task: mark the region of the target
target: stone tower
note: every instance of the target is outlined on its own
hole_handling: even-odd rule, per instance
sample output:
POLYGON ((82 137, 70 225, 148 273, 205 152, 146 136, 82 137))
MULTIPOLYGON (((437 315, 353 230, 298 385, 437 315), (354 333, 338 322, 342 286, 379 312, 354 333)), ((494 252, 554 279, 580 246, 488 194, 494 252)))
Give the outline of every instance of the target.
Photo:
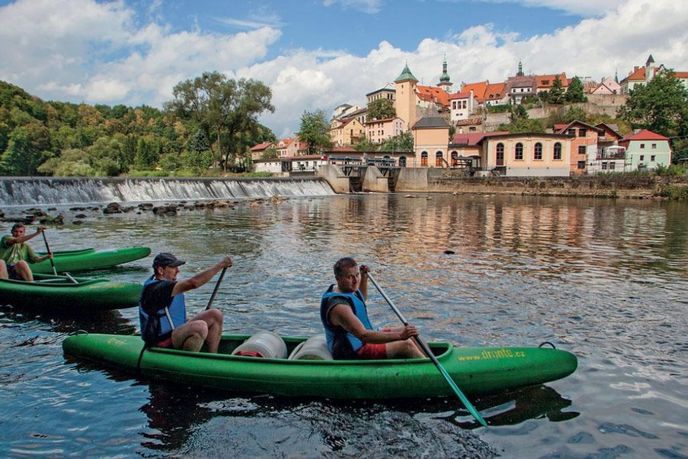
POLYGON ((396 115, 403 120, 405 129, 408 130, 416 120, 416 85, 418 81, 411 72, 406 64, 400 75, 394 80, 396 96, 395 105, 396 115))
POLYGON ((447 66, 446 55, 443 62, 443 69, 438 86, 442 88, 447 92, 449 92, 451 87, 454 84, 450 82, 450 77, 447 71, 447 66))

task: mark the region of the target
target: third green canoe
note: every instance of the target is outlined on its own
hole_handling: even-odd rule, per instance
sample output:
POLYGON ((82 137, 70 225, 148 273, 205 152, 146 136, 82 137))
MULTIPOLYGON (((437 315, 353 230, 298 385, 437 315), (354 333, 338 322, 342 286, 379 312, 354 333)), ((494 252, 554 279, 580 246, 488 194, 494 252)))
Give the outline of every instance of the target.
MULTIPOLYGON (((105 250, 96 250, 92 248, 79 250, 63 251, 53 251, 56 270, 59 272, 72 272, 101 269, 109 268, 121 264, 137 260, 146 257, 151 254, 151 249, 147 247, 127 247, 105 250)), ((53 272, 50 260, 45 260, 39 263, 31 264, 31 268, 34 273, 43 273, 47 274, 53 272)))

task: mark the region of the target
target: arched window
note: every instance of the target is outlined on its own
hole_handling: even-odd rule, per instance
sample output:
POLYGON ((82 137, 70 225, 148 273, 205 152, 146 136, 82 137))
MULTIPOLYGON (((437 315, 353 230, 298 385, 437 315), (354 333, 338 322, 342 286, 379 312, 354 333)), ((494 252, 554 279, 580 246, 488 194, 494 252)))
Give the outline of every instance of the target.
POLYGON ((401 156, 400 158, 399 156, 399 166, 402 167, 406 167, 406 162, 407 160, 405 156, 401 156))
POLYGON ((558 142, 554 144, 553 155, 553 159, 556 160, 561 160, 562 158, 562 147, 561 143, 558 142))
POLYGON ((452 167, 456 167, 458 164, 458 154, 456 151, 452 151, 451 154, 452 163, 452 167))
POLYGON ((496 149, 496 166, 504 166, 504 144, 502 143, 498 143, 496 149))
POLYGON ((523 144, 519 142, 520 143, 516 143, 515 148, 515 159, 518 160, 523 160, 523 144))
POLYGON ((542 155, 543 147, 542 149, 542 144, 539 142, 537 142, 534 146, 534 159, 537 160, 541 160, 543 159, 542 155))
POLYGON ((436 156, 435 166, 438 167, 442 167, 443 165, 443 154, 441 151, 437 151, 435 156, 436 156))
POLYGON ((428 153, 425 151, 424 150, 421 154, 421 167, 427 167, 428 165, 428 153))

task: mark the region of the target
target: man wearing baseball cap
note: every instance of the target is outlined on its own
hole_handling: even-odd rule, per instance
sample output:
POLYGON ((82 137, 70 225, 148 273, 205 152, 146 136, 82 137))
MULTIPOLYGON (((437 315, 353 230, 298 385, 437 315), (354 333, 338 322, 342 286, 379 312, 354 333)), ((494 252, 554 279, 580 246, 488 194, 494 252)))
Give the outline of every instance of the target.
POLYGON ((201 287, 208 282, 221 270, 232 266, 232 259, 228 255, 214 265, 188 279, 176 280, 180 271, 179 267, 187 263, 170 253, 162 252, 155 256, 153 263, 153 275, 144 282, 139 308, 139 313, 142 339, 150 346, 174 348, 197 352, 206 344, 209 352, 213 353, 217 352, 223 327, 223 315, 218 309, 206 309, 187 320, 184 292, 201 287))

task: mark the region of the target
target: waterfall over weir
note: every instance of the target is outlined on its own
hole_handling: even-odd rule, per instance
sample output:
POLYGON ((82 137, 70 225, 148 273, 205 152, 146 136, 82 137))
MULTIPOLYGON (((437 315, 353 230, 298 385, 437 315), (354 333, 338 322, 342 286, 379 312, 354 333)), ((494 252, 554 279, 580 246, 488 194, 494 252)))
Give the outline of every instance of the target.
POLYGON ((334 195, 333 190, 325 180, 318 178, 264 178, 258 179, 236 178, 72 178, 2 177, 0 181, 0 206, 64 205, 83 204, 96 204, 114 202, 138 202, 258 198, 279 195, 287 197, 292 196, 315 196, 334 195))

